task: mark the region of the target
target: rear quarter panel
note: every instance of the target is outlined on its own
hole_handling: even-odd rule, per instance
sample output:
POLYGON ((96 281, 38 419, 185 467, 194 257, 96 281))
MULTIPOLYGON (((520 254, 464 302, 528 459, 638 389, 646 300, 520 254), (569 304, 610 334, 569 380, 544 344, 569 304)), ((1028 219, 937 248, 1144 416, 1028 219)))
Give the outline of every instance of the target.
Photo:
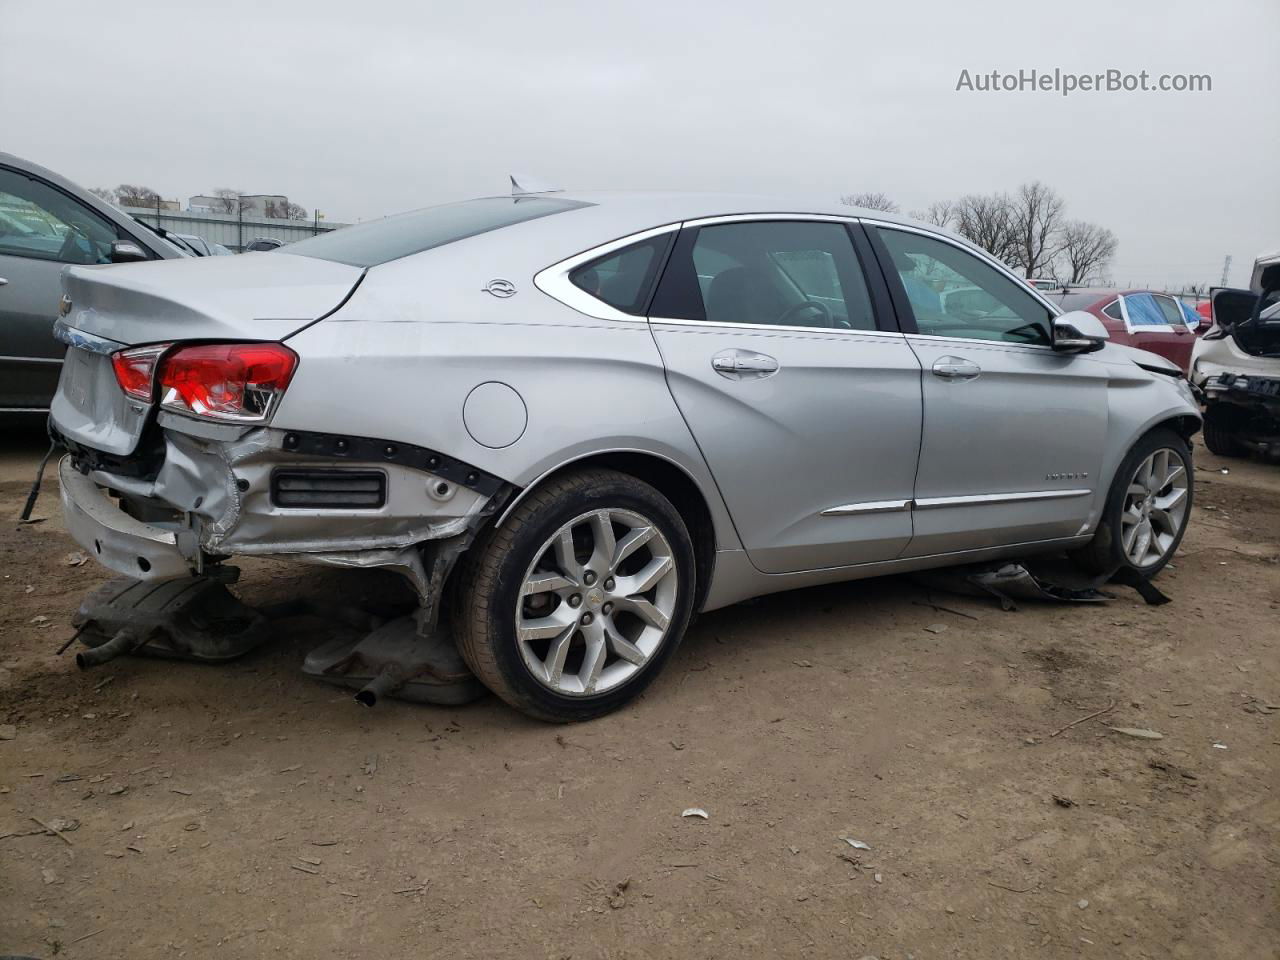
POLYGON ((449 263, 447 256, 434 258, 413 273, 413 284, 405 284, 404 269, 382 273, 375 267, 348 304, 332 316, 287 340, 300 357, 298 370, 272 422, 273 427, 363 436, 415 444, 446 453, 522 487, 569 462, 594 454, 621 450, 645 452, 676 464, 697 483, 709 505, 721 550, 740 546, 714 482, 667 388, 662 361, 646 321, 602 321, 577 313, 534 288, 530 273, 509 271, 518 293, 504 300, 481 291, 485 282, 504 273, 449 263), (519 395, 526 423, 518 438, 499 446, 477 429, 476 416, 485 416, 486 407, 467 403, 477 386, 503 383, 519 395))

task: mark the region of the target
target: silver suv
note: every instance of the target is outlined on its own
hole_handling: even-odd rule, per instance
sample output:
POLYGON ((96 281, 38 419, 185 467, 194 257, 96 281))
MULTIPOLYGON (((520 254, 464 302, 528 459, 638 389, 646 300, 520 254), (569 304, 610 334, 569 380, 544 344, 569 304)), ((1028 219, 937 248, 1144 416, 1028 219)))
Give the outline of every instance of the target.
POLYGON ((106 566, 139 580, 213 575, 230 556, 267 555, 326 565, 393 568, 415 587, 424 640, 449 585, 448 631, 474 674, 507 702, 540 719, 577 720, 605 713, 637 695, 669 659, 694 613, 801 586, 1063 549, 1092 571, 1159 571, 1184 535, 1194 490, 1189 440, 1201 424, 1188 384, 1173 365, 1152 354, 1106 343, 1106 329, 1091 314, 1060 312, 990 256, 948 233, 874 212, 751 196, 547 193, 487 198, 434 207, 308 239, 268 255, 66 270, 67 311, 57 330, 70 349, 50 423, 69 451, 60 468, 64 509, 71 534, 106 566))

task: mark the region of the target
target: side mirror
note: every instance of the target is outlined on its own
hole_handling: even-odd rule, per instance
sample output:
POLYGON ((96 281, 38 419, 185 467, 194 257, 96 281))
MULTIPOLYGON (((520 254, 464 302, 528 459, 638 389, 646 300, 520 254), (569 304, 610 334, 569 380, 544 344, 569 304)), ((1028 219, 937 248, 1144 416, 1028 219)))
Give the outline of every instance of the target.
POLYGON ((1071 311, 1053 319, 1053 349, 1058 352, 1067 353, 1086 353, 1101 350, 1110 336, 1104 324, 1092 313, 1085 311, 1071 311))
POLYGON ((117 240, 111 244, 110 253, 110 263, 119 263, 144 261, 149 259, 148 254, 137 242, 125 240, 117 240))

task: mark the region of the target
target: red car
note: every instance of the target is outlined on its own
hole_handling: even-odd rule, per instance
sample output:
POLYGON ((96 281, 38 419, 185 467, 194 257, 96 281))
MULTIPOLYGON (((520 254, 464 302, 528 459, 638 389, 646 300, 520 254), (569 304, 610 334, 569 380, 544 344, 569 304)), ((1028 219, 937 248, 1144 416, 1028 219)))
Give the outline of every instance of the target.
POLYGON ((1092 288, 1079 288, 1045 295, 1066 310, 1085 310, 1097 316, 1108 329, 1112 341, 1146 350, 1161 355, 1178 365, 1185 373, 1189 372, 1192 353, 1198 334, 1208 329, 1210 325, 1196 310, 1173 295, 1145 290, 1123 290, 1092 288))

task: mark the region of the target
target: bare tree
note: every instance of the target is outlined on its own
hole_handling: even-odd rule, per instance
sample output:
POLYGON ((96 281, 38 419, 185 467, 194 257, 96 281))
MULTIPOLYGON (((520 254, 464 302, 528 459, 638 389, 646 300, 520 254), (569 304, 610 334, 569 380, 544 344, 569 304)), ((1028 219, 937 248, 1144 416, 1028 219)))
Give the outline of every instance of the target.
POLYGON ((113 204, 117 204, 117 196, 116 191, 110 188, 94 187, 89 189, 89 193, 108 203, 113 204))
POLYGON ((844 195, 840 198, 842 204, 868 209, 892 213, 898 213, 900 209, 897 203, 882 192, 864 192, 855 194, 844 195))
POLYGON ((952 226, 955 218, 955 212, 956 206, 955 202, 946 200, 932 202, 925 210, 912 211, 910 215, 914 219, 932 224, 936 226, 947 228, 952 226))
POLYGON ((1064 201, 1051 188, 1038 180, 1020 186, 1012 200, 1010 210, 1011 226, 1016 242, 1011 262, 1024 272, 1024 276, 1031 279, 1050 267, 1060 250, 1060 236, 1063 223, 1064 201))
POLYGON ((1014 264, 1017 251, 1018 238, 1014 228, 1013 203, 1006 193, 991 194, 970 194, 962 197, 952 205, 951 222, 957 233, 984 249, 1002 262, 1014 264))
POLYGON ((241 197, 242 191, 229 188, 218 188, 212 191, 213 203, 210 205, 212 212, 226 214, 235 214, 240 211, 242 203, 241 197))
POLYGON ((155 207, 161 198, 157 191, 145 186, 126 184, 119 184, 115 190, 116 200, 121 206, 144 207, 155 207))
POLYGON ((1061 229, 1060 242, 1061 255, 1069 274, 1068 284, 1084 283, 1099 276, 1113 257, 1118 246, 1118 240, 1112 231, 1099 225, 1083 221, 1067 221, 1061 229))

